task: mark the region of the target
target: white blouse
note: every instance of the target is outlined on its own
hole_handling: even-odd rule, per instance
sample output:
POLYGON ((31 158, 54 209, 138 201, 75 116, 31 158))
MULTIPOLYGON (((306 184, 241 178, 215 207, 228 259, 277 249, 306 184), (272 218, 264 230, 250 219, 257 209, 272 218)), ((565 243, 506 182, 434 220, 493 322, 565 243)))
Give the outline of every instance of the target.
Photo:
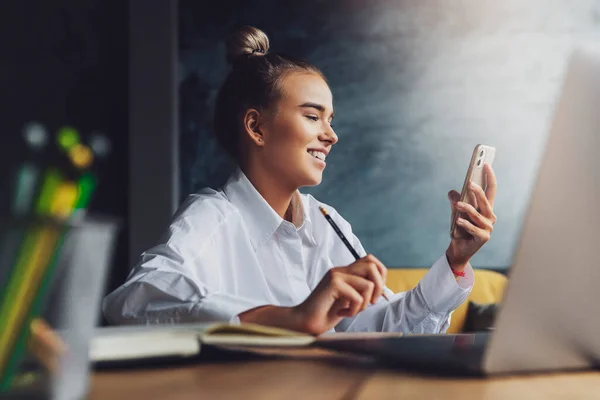
MULTIPOLYGON (((168 231, 161 243, 142 254, 140 262, 129 274, 127 281, 104 299, 103 312, 109 322, 116 324, 134 323, 143 324, 224 321, 238 322, 240 313, 262 305, 295 306, 303 302, 331 267, 351 265, 354 258, 320 212, 319 207, 323 205, 361 256, 367 254, 349 225, 334 209, 317 201, 313 196, 298 193, 294 198, 292 223, 281 218, 268 204, 239 168, 221 190, 204 189, 188 198, 175 215, 168 231)), ((466 270, 466 276, 456 281, 444 254, 434 264, 416 287, 410 291, 394 294, 386 288, 390 302, 381 299, 354 317, 344 319, 335 327, 335 331, 401 331, 407 333, 444 333, 449 325, 451 311, 465 301, 472 288, 474 277, 470 264, 466 270)))

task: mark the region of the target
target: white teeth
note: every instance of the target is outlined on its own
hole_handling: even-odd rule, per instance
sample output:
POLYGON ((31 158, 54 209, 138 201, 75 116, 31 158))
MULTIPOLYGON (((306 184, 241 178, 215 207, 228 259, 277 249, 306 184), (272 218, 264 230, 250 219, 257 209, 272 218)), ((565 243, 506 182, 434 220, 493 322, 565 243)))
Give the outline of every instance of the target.
POLYGON ((309 150, 308 153, 312 155, 314 157, 319 159, 323 161, 325 161, 326 156, 325 153, 319 151, 315 151, 309 150))

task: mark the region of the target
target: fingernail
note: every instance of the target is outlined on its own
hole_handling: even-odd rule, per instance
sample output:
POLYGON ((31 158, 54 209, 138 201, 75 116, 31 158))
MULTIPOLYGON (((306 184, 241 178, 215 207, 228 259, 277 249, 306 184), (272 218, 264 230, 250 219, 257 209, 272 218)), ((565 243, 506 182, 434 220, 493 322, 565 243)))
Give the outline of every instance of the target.
POLYGON ((462 218, 458 218, 457 220, 457 224, 462 224, 464 223, 464 219, 462 218))
POLYGON ((462 210, 464 208, 464 204, 461 202, 457 202, 456 204, 456 208, 460 210, 462 210))

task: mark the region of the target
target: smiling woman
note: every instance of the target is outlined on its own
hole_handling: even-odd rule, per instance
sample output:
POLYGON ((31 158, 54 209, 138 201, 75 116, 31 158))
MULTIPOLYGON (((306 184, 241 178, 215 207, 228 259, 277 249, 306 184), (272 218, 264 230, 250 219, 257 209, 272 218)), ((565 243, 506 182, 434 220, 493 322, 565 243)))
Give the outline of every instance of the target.
MULTIPOLYGON (((468 261, 489 236, 486 216, 468 214, 481 227, 468 239, 453 238, 450 246, 413 290, 395 294, 385 287, 386 268, 376 257, 367 255, 348 223, 334 209, 299 191, 302 187, 320 185, 328 154, 339 140, 331 124, 334 115, 332 93, 322 73, 314 66, 302 60, 269 51, 269 40, 263 32, 253 27, 242 27, 227 38, 227 59, 232 68, 217 96, 214 119, 215 134, 220 144, 238 162, 238 169, 224 186, 217 190, 206 188, 189 197, 176 214, 163 242, 144 253, 125 284, 107 296, 102 307, 108 320, 114 323, 168 323, 198 321, 238 321, 272 325, 315 334, 334 329, 340 331, 401 331, 415 333, 442 333, 448 328, 450 313, 467 298, 473 284, 473 271, 468 261), (323 206, 360 257, 356 260, 320 213, 323 206), (379 300, 384 292, 390 301, 379 300)), ((474 189, 482 208, 491 212, 493 199, 474 189)), ((488 186, 495 189, 495 179, 491 168, 487 168, 488 186)))
MULTIPOLYGON (((253 183, 263 194, 262 187, 281 187, 280 182, 285 182, 285 186, 292 185, 296 188, 316 185, 321 182, 326 156, 337 138, 330 124, 333 117, 332 95, 323 75, 317 68, 304 61, 273 53, 268 53, 269 43, 267 36, 261 31, 252 27, 246 27, 230 36, 227 41, 227 58, 233 66, 233 70, 227 78, 217 96, 214 123, 217 140, 239 164, 247 175, 254 178, 253 183)), ((289 204, 289 194, 282 196, 274 192, 273 197, 280 199, 275 209, 282 217, 289 204)))

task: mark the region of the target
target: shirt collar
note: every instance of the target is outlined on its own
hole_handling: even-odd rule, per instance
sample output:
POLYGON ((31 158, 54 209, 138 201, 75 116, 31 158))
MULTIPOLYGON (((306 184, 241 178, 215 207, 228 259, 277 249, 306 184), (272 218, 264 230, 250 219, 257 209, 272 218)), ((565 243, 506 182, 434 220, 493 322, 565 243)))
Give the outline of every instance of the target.
POLYGON ((301 224, 302 228, 301 230, 310 244, 315 245, 317 244, 315 239, 312 233, 313 229, 309 209, 310 211, 310 205, 307 196, 302 195, 298 192, 296 192, 296 199, 300 200, 298 203, 300 204, 302 220, 301 224))
MULTIPOLYGON (((287 222, 278 215, 251 183, 241 169, 237 169, 224 186, 223 191, 231 203, 235 205, 240 212, 250 235, 250 240, 255 250, 272 236, 281 224, 287 222)), ((293 217, 294 225, 306 228, 310 225, 310 217, 304 200, 297 190, 292 200, 293 217)))

